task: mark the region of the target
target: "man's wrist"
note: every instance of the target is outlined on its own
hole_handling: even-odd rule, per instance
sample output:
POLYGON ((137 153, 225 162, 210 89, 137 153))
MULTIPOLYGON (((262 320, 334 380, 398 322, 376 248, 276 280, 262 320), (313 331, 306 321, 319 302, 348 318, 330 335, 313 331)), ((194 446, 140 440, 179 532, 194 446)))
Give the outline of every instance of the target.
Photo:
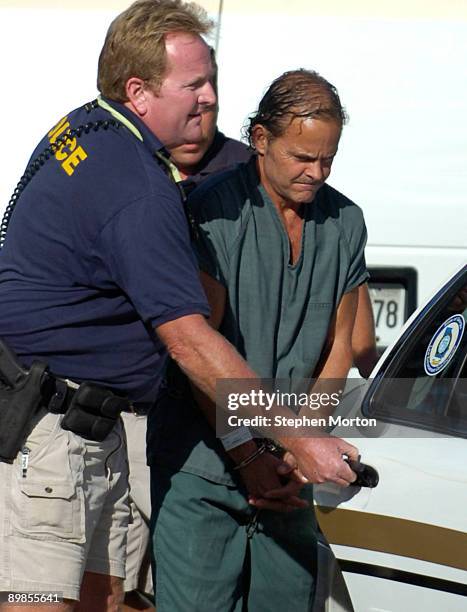
POLYGON ((290 451, 293 455, 303 449, 303 444, 304 438, 296 437, 281 437, 276 438, 278 443, 285 451, 290 451))
POLYGON ((254 451, 239 463, 232 469, 236 470, 240 470, 247 467, 252 463, 259 457, 267 451, 267 447, 265 443, 261 443, 254 451))
POLYGON ((229 450, 228 453, 229 456, 236 465, 240 464, 246 459, 252 455, 258 448, 257 444, 255 440, 251 439, 251 440, 229 450))

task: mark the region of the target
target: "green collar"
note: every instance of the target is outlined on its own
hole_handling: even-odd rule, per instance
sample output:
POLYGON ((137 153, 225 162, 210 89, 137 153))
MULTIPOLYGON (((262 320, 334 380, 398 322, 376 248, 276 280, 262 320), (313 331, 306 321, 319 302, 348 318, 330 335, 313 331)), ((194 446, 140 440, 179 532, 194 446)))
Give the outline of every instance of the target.
POLYGON ((138 129, 123 115, 101 98, 101 96, 98 96, 97 101, 99 106, 106 110, 133 133, 139 140, 143 142, 143 137, 138 129))
POLYGON ((170 172, 172 177, 177 184, 183 180, 181 176, 180 175, 178 168, 166 157, 160 152, 156 150, 155 154, 158 158, 161 161, 166 165, 170 172))

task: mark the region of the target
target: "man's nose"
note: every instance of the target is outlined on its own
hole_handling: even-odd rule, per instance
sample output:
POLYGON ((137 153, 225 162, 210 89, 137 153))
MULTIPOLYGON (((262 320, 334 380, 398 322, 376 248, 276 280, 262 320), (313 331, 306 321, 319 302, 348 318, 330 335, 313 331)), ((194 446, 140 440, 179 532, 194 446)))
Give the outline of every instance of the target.
POLYGON ((325 180, 326 176, 321 162, 320 160, 315 160, 307 165, 306 172, 307 177, 317 182, 325 180))
POLYGON ((198 104, 205 106, 215 106, 217 99, 216 93, 210 80, 208 80, 203 86, 200 91, 198 99, 198 104))

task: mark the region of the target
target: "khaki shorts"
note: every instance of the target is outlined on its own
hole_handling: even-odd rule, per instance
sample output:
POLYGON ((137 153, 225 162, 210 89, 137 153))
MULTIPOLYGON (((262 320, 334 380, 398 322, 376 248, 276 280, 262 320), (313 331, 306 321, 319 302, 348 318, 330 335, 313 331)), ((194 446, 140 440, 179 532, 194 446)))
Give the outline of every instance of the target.
POLYGON ((130 473, 129 477, 130 487, 130 509, 131 515, 128 533, 126 568, 126 577, 124 585, 125 593, 137 589, 148 594, 153 594, 153 587, 150 563, 149 545, 150 541, 149 524, 151 511, 150 496, 150 471, 146 461, 146 443, 147 417, 130 413, 122 413, 127 442, 130 473))
POLYGON ((65 598, 79 600, 80 587, 84 570, 124 578, 127 525, 129 516, 128 497, 128 467, 122 426, 120 421, 104 442, 89 441, 59 427, 62 416, 41 411, 24 446, 29 452, 26 467, 24 447, 13 464, 0 463, 0 591, 15 592, 59 592, 65 598))

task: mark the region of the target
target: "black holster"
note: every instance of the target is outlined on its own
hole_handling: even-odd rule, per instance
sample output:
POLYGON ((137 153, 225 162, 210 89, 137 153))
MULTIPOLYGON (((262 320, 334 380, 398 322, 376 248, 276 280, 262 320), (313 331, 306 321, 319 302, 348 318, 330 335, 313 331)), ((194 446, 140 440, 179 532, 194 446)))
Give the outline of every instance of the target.
POLYGON ((42 398, 41 387, 47 368, 46 363, 34 362, 28 372, 23 370, 13 381, 7 379, 1 366, 6 353, 0 349, 0 374, 1 378, 0 387, 0 461, 12 462, 22 446, 29 432, 28 425, 40 406, 42 398))

